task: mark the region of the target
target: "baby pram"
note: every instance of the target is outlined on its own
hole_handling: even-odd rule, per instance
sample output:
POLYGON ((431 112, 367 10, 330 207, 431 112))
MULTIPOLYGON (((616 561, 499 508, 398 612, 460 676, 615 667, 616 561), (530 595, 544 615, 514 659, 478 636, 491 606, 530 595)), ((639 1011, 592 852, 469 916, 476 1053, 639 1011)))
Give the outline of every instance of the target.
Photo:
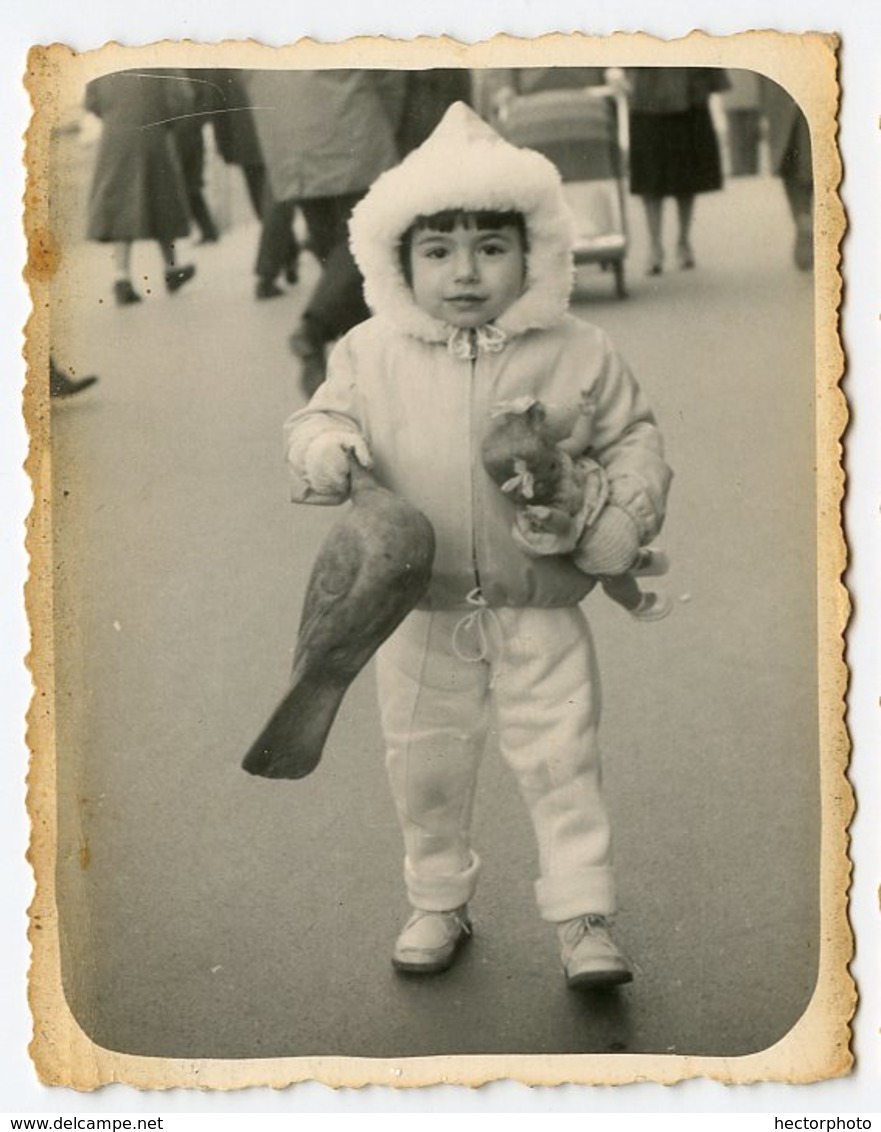
POLYGON ((627 145, 627 115, 624 97, 606 85, 573 89, 554 89, 510 97, 499 109, 498 129, 513 144, 538 150, 556 165, 564 182, 564 190, 576 223, 575 254, 576 265, 599 264, 602 270, 613 270, 617 296, 623 298, 626 294, 624 263, 628 244, 624 185, 627 145))

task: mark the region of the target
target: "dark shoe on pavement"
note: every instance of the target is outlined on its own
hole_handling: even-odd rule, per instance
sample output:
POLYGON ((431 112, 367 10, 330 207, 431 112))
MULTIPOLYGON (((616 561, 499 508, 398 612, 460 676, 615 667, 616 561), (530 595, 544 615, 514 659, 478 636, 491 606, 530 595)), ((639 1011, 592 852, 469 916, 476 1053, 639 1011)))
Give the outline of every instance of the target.
POLYGON ((290 260, 285 269, 285 278, 288 283, 292 285, 296 284, 299 278, 298 257, 295 257, 290 260))
POLYGON ((165 272, 165 280, 167 289, 170 293, 174 293, 179 289, 187 282, 193 278, 196 272, 195 265, 191 264, 170 269, 165 272))
POLYGON ((304 320, 289 338, 290 351, 302 362, 300 381, 302 389, 307 398, 311 398, 326 378, 326 347, 324 341, 317 337, 309 323, 304 320))
POLYGON ((403 929, 396 942, 391 962, 398 972, 413 974, 435 974, 447 970, 453 963, 459 950, 472 934, 472 928, 466 905, 454 910, 437 912, 415 909, 403 929))
POLYGON ((630 982, 633 976, 630 965, 612 940, 605 916, 589 914, 558 924, 558 932, 561 948, 561 959, 569 988, 603 988, 630 982))
POLYGON ((133 287, 129 280, 125 279, 115 281, 113 289, 115 300, 117 305, 126 305, 138 303, 142 301, 142 297, 133 287))
POLYGON ((282 296, 286 293, 284 290, 276 284, 274 280, 270 279, 259 279, 256 285, 255 292, 255 297, 259 300, 264 300, 282 296))
POLYGON ((91 375, 78 379, 74 379, 50 362, 50 397, 55 398, 62 398, 71 396, 84 390, 95 384, 98 380, 97 376, 91 375))

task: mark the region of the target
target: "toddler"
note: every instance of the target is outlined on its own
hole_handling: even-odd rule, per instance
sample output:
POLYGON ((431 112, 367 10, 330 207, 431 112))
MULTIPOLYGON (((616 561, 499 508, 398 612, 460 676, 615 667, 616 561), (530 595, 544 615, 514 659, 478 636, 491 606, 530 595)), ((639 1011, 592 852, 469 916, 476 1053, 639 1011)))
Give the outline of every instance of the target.
POLYGON ((448 969, 471 932, 469 909, 481 868, 469 834, 478 766, 491 727, 518 783, 537 837, 539 873, 534 889, 541 917, 557 926, 564 974, 572 987, 622 984, 632 978, 631 966, 611 938, 607 921, 616 909, 609 821, 603 798, 598 740, 600 689, 592 638, 580 604, 596 582, 566 555, 526 555, 511 536, 516 507, 497 487, 481 462, 481 445, 492 406, 529 396, 562 407, 563 424, 571 433, 584 389, 593 395, 592 456, 603 467, 609 486, 603 521, 627 546, 645 546, 661 525, 670 476, 655 420, 636 382, 602 331, 567 313, 572 277, 571 224, 557 171, 542 155, 504 142, 463 103, 456 103, 426 143, 377 180, 350 219, 351 244, 374 316, 341 338, 330 357, 327 381, 285 425, 295 501, 333 505, 347 499, 349 452, 385 486, 420 508, 432 522, 438 544, 428 594, 377 654, 377 679, 388 776, 404 841, 404 878, 411 911, 393 948, 392 963, 401 973, 430 974, 448 969))

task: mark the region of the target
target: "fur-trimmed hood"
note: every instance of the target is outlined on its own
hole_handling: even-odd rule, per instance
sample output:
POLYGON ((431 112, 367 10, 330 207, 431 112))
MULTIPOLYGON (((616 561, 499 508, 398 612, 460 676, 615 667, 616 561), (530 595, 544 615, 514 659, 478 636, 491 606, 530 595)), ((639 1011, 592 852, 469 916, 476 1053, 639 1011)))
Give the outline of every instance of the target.
POLYGON ((509 336, 559 323, 567 310, 573 277, 571 216, 564 198, 560 175, 553 164, 535 151, 518 148, 503 139, 464 103, 457 102, 451 106, 438 126, 425 143, 376 180, 366 197, 355 208, 350 223, 350 241, 353 254, 365 280, 365 298, 374 314, 392 321, 400 330, 426 341, 447 341, 453 328, 419 309, 402 272, 399 255, 400 239, 418 216, 431 215, 448 209, 518 211, 524 216, 528 240, 526 284, 521 295, 495 322, 509 336))

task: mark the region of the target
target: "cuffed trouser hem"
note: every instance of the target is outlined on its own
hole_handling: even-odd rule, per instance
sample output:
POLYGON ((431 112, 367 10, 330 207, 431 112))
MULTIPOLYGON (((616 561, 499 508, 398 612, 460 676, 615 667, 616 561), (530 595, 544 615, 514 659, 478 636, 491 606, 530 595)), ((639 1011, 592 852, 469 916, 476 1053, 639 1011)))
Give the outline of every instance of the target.
POLYGON ((579 871, 576 875, 570 874, 540 878, 535 884, 536 899, 541 917, 545 920, 558 923, 587 914, 612 915, 616 909, 616 898, 613 873, 610 867, 603 866, 579 871))
POLYGON ((404 878, 409 900, 412 906, 425 911, 440 912, 454 910, 469 902, 473 897, 476 890, 481 859, 473 852, 470 866, 460 873, 434 876, 416 875, 407 857, 404 863, 404 878))

